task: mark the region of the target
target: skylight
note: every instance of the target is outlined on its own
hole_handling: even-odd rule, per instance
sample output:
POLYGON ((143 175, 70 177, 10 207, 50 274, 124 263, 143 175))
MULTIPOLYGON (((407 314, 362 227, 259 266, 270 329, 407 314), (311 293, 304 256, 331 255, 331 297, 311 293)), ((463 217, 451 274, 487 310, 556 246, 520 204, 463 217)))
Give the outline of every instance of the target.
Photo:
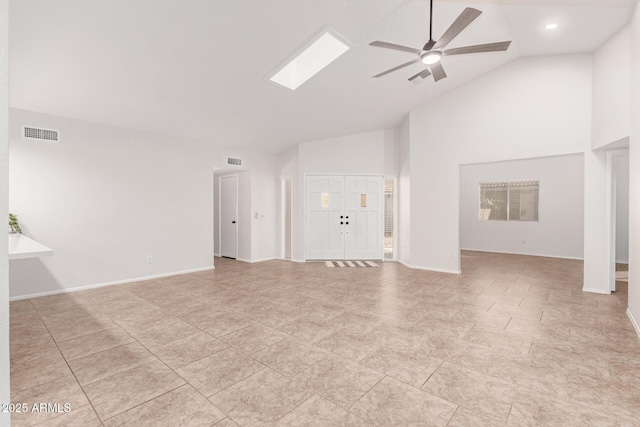
POLYGON ((325 30, 318 38, 270 78, 270 80, 291 90, 295 90, 300 86, 343 54, 351 47, 341 40, 329 30, 325 30))

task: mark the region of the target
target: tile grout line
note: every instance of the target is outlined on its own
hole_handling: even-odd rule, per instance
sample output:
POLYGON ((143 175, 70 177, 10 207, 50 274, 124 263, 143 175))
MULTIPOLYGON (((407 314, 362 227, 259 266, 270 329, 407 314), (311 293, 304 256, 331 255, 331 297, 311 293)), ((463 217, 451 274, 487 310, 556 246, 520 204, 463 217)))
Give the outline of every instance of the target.
POLYGON ((72 369, 67 360, 64 356, 59 347, 58 342, 54 339, 49 330, 48 327, 38 312, 38 314, 41 318, 41 320, 45 326, 56 346, 67 367, 73 376, 84 395, 99 421, 104 427, 104 423, 101 416, 100 416, 93 403, 87 394, 85 389, 78 379, 75 373, 72 369))

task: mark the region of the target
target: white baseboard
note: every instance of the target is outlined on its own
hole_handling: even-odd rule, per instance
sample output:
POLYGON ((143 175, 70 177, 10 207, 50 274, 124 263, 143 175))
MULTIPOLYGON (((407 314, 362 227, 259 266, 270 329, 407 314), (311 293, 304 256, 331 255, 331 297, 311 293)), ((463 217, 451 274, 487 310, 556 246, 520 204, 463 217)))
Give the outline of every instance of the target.
POLYGON ((10 301, 16 301, 26 299, 41 297, 78 291, 92 289, 109 286, 130 283, 167 277, 198 272, 211 270, 215 269, 214 265, 209 267, 206 267, 184 270, 173 272, 127 279, 117 281, 107 282, 71 288, 60 289, 56 290, 24 295, 14 296, 9 298, 10 301))
POLYGON ((215 253, 214 251, 214 257, 220 257, 220 254, 219 253, 215 253))
POLYGON ((238 261, 249 263, 256 263, 274 260, 281 259, 276 257, 272 257, 270 258, 266 258, 254 260, 250 260, 239 258, 235 259, 238 261))
POLYGON ((600 294, 609 295, 611 294, 611 292, 606 290, 591 288, 583 288, 582 291, 587 292, 600 294))
POLYGON ((462 272, 458 270, 451 270, 432 267, 426 266, 416 265, 412 265, 406 262, 401 260, 398 260, 394 262, 396 262, 408 268, 420 270, 430 271, 451 274, 461 274, 462 272))
POLYGON ((627 309, 626 313, 630 320, 639 338, 640 338, 640 327, 636 320, 629 309, 627 309))
POLYGON ((461 270, 451 270, 432 267, 426 266, 415 265, 411 265, 410 268, 414 269, 430 271, 443 273, 460 275, 461 274, 462 274, 461 270))
POLYGON ((281 258, 275 257, 268 257, 270 258, 266 258, 249 261, 252 263, 256 263, 268 261, 274 260, 278 260, 281 258))
POLYGON ((454 274, 459 275, 463 273, 459 270, 451 270, 432 267, 427 266, 413 265, 410 264, 401 260, 397 260, 398 263, 406 267, 413 269, 428 271, 443 273, 450 274, 454 274))
POLYGON ((513 255, 540 257, 561 259, 578 260, 582 261, 585 260, 581 257, 574 257, 553 255, 543 254, 537 254, 518 252, 512 252, 480 249, 462 248, 459 250, 464 251, 480 252, 513 255))

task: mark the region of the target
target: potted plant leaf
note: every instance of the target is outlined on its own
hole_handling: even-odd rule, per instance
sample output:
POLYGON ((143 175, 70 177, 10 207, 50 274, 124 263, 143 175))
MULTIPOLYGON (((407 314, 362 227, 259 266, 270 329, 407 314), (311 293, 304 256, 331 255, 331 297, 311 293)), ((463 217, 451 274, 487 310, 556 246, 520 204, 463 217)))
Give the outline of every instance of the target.
POLYGON ((13 233, 22 233, 21 229, 19 225, 17 216, 13 214, 9 213, 9 226, 12 234, 13 233))

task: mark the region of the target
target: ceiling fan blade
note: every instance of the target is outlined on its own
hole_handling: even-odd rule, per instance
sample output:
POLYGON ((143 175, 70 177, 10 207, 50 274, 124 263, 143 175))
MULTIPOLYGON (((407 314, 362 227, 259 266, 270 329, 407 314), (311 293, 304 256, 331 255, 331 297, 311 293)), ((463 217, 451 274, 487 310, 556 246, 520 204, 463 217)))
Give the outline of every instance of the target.
POLYGON ((431 71, 433 75, 436 82, 447 77, 446 73, 441 63, 442 62, 436 62, 429 67, 431 67, 431 71))
POLYGON ((443 51, 444 55, 457 55, 474 53, 497 52, 502 51, 506 51, 509 47, 512 41, 506 41, 504 42, 500 42, 477 45, 450 49, 443 51))
POLYGON ((384 48, 401 51, 413 53, 420 55, 424 52, 422 50, 395 44, 379 41, 370 42, 370 46, 372 46, 384 48))
POLYGON ((420 62, 421 58, 416 58, 418 59, 413 60, 397 66, 395 67, 373 76, 374 78, 378 78, 398 70, 415 63, 420 62))
POLYGON ((419 73, 407 79, 411 82, 416 85, 420 83, 431 75, 431 73, 428 68, 419 73))
POLYGON ((466 8, 435 44, 434 49, 442 49, 447 45, 459 34, 467 27, 477 18, 483 13, 476 9, 470 8, 466 8))

